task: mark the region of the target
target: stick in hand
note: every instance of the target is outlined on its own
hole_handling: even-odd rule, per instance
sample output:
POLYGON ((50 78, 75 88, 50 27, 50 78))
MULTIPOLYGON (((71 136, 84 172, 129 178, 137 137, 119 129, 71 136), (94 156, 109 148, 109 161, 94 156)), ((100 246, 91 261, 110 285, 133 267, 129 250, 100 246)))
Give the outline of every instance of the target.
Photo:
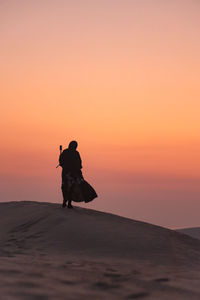
MULTIPOLYGON (((62 145, 59 146, 60 154, 61 156, 62 150, 62 145)), ((61 165, 59 164, 55 167, 57 168, 61 165)))

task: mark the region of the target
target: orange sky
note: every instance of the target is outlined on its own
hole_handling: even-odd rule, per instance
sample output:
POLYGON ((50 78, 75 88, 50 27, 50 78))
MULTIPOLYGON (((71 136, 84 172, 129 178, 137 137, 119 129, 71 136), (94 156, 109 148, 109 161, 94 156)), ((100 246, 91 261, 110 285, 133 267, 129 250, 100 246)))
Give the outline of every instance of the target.
POLYGON ((200 72, 200 42, 199 38, 200 18, 200 3, 196 1, 182 0, 164 1, 160 0, 90 1, 70 1, 58 0, 32 1, 1 1, 0 13, 1 53, 0 57, 1 71, 0 77, 1 85, 0 95, 1 103, 1 153, 0 157, 1 201, 18 200, 24 199, 31 200, 60 202, 60 170, 56 169, 59 143, 66 147, 71 138, 79 141, 79 150, 83 160, 84 176, 97 190, 99 197, 90 207, 107 211, 169 227, 199 226, 200 190, 199 183, 200 160, 199 156, 200 144, 199 132, 200 90, 199 84, 200 72))

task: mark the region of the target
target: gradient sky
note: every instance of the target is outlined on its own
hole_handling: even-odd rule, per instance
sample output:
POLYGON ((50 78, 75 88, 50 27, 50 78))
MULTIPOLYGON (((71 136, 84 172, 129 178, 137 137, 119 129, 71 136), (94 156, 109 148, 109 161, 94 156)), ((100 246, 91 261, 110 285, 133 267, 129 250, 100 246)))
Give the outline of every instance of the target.
POLYGON ((0 34, 1 38, 0 57, 1 74, 0 79, 1 118, 0 179, 1 197, 0 201, 23 200, 46 201, 61 203, 60 180, 61 169, 56 169, 60 144, 66 147, 71 139, 78 140, 80 153, 83 161, 83 174, 86 180, 94 186, 99 196, 94 202, 84 206, 117 214, 173 228, 200 226, 199 216, 200 208, 200 130, 199 114, 200 110, 200 2, 193 0, 85 0, 66 1, 62 0, 0 0, 0 34))

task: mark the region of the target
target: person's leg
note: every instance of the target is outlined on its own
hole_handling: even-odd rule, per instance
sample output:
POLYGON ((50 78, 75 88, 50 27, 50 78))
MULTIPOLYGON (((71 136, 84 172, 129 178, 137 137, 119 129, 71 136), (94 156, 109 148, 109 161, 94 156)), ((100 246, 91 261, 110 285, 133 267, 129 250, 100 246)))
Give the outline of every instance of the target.
POLYGON ((64 207, 62 208, 66 207, 66 203, 68 208, 73 208, 72 203, 71 205, 72 201, 71 199, 70 201, 70 191, 68 185, 66 184, 64 185, 63 183, 62 187, 63 201, 62 207, 64 207))
POLYGON ((66 195, 66 189, 65 178, 65 174, 63 169, 62 171, 62 183, 61 187, 63 198, 63 202, 62 207, 65 207, 66 205, 67 200, 66 195))
POLYGON ((72 201, 70 200, 68 200, 68 204, 67 207, 69 208, 73 208, 72 203, 71 205, 72 201))
POLYGON ((66 187, 62 185, 62 189, 63 201, 62 207, 66 207, 66 203, 68 199, 67 198, 67 192, 65 188, 66 187))
POLYGON ((70 199, 72 199, 72 195, 71 195, 73 187, 74 181, 74 177, 71 173, 70 175, 70 179, 68 183, 68 203, 67 207, 69 208, 73 208, 72 204, 72 200, 70 199))

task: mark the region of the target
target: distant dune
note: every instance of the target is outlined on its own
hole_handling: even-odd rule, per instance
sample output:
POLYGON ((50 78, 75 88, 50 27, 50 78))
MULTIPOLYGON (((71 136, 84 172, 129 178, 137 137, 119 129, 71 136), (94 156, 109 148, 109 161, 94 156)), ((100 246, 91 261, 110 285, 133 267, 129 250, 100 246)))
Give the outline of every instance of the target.
POLYGON ((158 299, 200 299, 199 277, 200 257, 200 242, 184 234, 154 225, 84 208, 64 209, 59 204, 22 201, 20 202, 0 203, 0 274, 2 278, 3 289, 1 291, 2 299, 128 299, 139 298, 158 299), (191 285, 191 275, 194 280, 191 285))
POLYGON ((200 239, 200 227, 194 227, 192 228, 186 228, 175 230, 178 232, 186 234, 194 238, 199 239, 200 239))

